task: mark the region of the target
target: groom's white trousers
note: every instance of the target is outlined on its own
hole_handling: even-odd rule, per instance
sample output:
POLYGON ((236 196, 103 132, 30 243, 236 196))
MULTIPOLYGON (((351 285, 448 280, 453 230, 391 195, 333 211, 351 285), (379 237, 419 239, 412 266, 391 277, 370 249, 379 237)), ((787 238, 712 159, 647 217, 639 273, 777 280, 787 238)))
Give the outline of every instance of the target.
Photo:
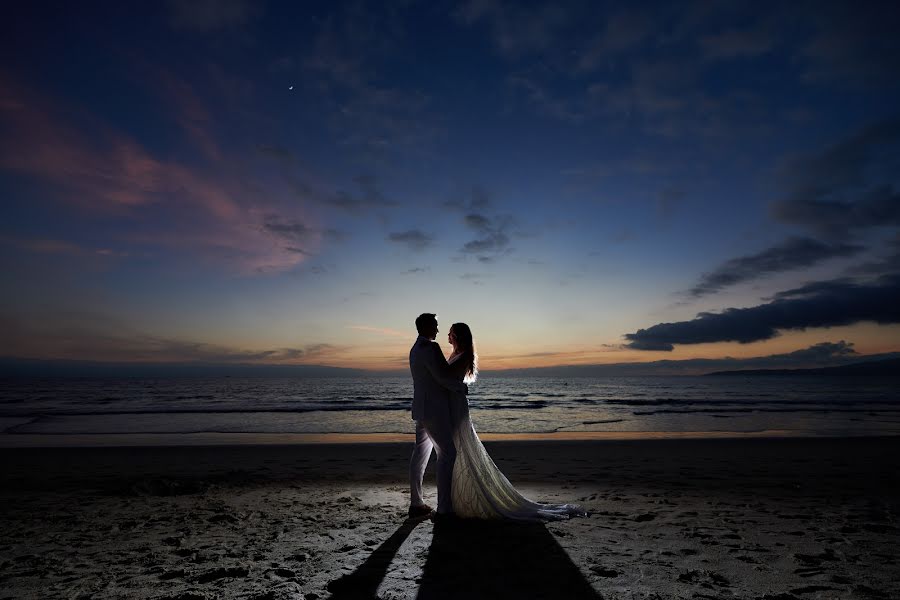
POLYGON ((437 453, 437 482, 438 494, 437 513, 443 513, 453 512, 451 491, 453 468, 456 457, 456 453, 450 424, 441 420, 428 420, 422 421, 416 420, 416 440, 410 463, 410 478, 411 506, 420 506, 424 504, 422 496, 422 481, 433 448, 437 453))

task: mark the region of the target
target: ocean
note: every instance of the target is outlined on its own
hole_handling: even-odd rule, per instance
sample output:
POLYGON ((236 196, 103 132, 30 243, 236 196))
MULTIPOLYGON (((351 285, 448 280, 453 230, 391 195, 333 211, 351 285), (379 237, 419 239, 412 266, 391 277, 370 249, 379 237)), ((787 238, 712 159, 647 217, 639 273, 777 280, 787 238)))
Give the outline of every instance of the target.
MULTIPOLYGON (((474 424, 481 433, 514 434, 572 434, 595 432, 622 433, 770 434, 782 436, 856 436, 900 434, 900 396, 896 378, 846 377, 709 376, 705 377, 506 378, 484 375, 470 387, 469 401, 474 424)), ((340 433, 411 433, 414 427, 409 414, 412 385, 410 377, 316 378, 182 378, 13 378, 0 380, 0 443, 10 444, 23 435, 63 436, 75 434, 179 434, 212 433, 301 434, 340 433)))

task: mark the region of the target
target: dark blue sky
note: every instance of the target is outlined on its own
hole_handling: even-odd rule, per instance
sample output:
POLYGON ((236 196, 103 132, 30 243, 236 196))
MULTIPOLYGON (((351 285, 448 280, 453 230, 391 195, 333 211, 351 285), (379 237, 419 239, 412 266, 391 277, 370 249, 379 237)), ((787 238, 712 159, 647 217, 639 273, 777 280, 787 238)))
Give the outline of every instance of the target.
POLYGON ((306 362, 379 368, 401 365, 416 313, 434 310, 447 322, 468 321, 480 342, 485 367, 781 354, 843 339, 863 354, 900 350, 896 310, 900 215, 899 14, 894 2, 686 3, 515 2, 265 3, 230 0, 220 2, 29 4, 10 9, 0 37, 0 176, 4 296, 0 308, 11 357, 306 362))

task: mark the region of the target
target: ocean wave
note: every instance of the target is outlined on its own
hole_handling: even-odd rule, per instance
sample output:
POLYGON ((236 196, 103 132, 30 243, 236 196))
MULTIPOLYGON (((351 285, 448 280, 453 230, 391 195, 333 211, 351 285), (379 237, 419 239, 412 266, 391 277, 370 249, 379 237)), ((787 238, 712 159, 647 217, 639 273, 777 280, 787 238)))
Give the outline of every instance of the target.
MULTIPOLYGON (((481 429, 512 432, 544 428, 600 426, 623 420, 637 429, 657 430, 716 427, 715 420, 735 429, 770 426, 772 420, 791 420, 813 430, 842 426, 866 431, 883 425, 900 431, 896 423, 900 405, 894 382, 855 380, 851 383, 834 380, 813 381, 755 380, 740 382, 687 377, 673 378, 586 378, 569 380, 564 387, 562 380, 484 377, 470 387, 469 401, 481 429)), ((302 423, 305 431, 321 428, 350 432, 397 420, 391 427, 407 425, 413 390, 409 377, 378 379, 287 380, 283 379, 102 379, 0 382, 0 415, 3 427, 42 417, 71 417, 87 428, 86 422, 116 422, 125 427, 138 427, 137 422, 153 422, 153 427, 168 429, 169 419, 190 428, 217 427, 216 423, 227 422, 232 429, 264 425, 272 431, 302 423)), ((54 421, 47 427, 62 431, 68 430, 68 425, 54 421)))
POLYGON ((0 417, 7 418, 21 418, 48 419, 56 417, 89 416, 161 415, 216 414, 264 414, 268 413, 283 414, 303 414, 313 412, 350 412, 354 411, 365 412, 395 411, 402 410, 409 411, 409 404, 398 405, 345 407, 315 406, 296 408, 259 408, 255 409, 233 408, 196 408, 140 409, 123 411, 79 410, 29 413, 6 413, 0 412, 0 417))
POLYGON ((542 401, 532 401, 527 403, 507 404, 505 405, 501 404, 488 407, 478 407, 487 410, 497 410, 514 409, 518 410, 525 409, 525 410, 532 409, 542 409, 548 405, 542 401))
POLYGON ((767 405, 776 405, 790 407, 817 406, 853 406, 863 404, 862 408, 869 409, 874 406, 897 406, 898 402, 887 400, 867 400, 863 401, 857 400, 821 399, 791 399, 778 402, 768 401, 764 403, 758 403, 751 398, 741 400, 723 399, 707 399, 703 398, 691 399, 678 399, 659 398, 651 400, 639 400, 625 399, 605 400, 604 404, 627 407, 628 406, 681 406, 688 405, 711 406, 747 405, 752 404, 756 407, 763 408, 767 405))
MULTIPOLYGON (((865 414, 869 411, 867 408, 848 409, 844 408, 832 408, 826 407, 801 409, 793 408, 776 408, 754 407, 748 407, 744 408, 716 408, 704 409, 702 408, 681 410, 677 409, 666 409, 650 411, 632 411, 632 414, 641 416, 663 414, 701 414, 724 413, 737 413, 741 414, 754 413, 792 413, 796 414, 809 413, 819 413, 823 414, 834 413, 865 414)), ((900 409, 882 409, 882 412, 892 412, 900 413, 900 409)))

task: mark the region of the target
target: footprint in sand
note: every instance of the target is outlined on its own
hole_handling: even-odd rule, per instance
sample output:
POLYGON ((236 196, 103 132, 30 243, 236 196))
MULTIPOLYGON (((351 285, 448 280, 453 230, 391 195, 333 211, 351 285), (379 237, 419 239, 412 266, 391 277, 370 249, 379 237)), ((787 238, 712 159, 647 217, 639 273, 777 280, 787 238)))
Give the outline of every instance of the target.
POLYGON ((226 578, 240 578, 247 577, 249 573, 248 569, 241 567, 234 567, 232 568, 217 568, 197 576, 194 581, 202 584, 226 578))
POLYGON ((703 570, 690 570, 678 576, 678 581, 683 583, 698 584, 703 587, 726 587, 730 586, 729 580, 716 572, 703 570))

